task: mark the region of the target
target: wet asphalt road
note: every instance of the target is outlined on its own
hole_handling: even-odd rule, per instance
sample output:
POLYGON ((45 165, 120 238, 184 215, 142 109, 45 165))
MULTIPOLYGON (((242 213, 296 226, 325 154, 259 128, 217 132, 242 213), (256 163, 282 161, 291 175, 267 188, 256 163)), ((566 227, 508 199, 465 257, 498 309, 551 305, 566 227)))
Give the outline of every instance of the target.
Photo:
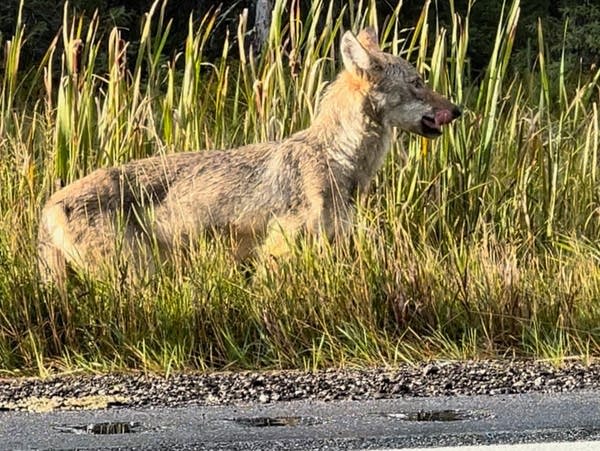
POLYGON ((499 395, 447 396, 350 401, 291 401, 259 404, 219 405, 214 406, 196 405, 175 408, 157 407, 125 407, 86 411, 57 411, 46 413, 30 413, 22 411, 0 411, 0 449, 131 449, 144 450, 167 449, 189 450, 193 449, 246 450, 372 449, 475 444, 586 440, 600 440, 600 391, 581 390, 571 393, 534 393, 499 395))

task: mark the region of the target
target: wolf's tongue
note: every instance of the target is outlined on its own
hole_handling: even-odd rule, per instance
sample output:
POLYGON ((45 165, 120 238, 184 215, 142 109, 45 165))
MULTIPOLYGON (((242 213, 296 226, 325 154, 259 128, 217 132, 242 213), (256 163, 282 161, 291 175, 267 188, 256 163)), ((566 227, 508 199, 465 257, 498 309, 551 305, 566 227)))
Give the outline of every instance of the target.
POLYGON ((435 119, 436 125, 440 126, 445 125, 449 123, 453 120, 452 114, 449 110, 445 109, 441 110, 436 111, 435 115, 435 119))

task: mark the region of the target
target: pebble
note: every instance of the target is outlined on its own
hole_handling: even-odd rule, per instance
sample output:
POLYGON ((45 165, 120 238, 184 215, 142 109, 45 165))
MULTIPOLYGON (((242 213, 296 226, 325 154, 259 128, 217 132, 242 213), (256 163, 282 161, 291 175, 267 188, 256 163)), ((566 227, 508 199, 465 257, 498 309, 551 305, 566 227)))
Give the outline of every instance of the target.
POLYGON ((323 400, 350 399, 357 400, 405 397, 451 396, 480 394, 501 395, 531 392, 545 393, 582 390, 600 390, 600 363, 584 364, 575 361, 555 367, 548 363, 525 360, 491 360, 487 361, 446 361, 386 368, 324 370, 315 372, 290 371, 177 373, 166 377, 137 373, 114 373, 84 376, 54 376, 46 379, 32 378, 0 378, 0 410, 16 409, 28 398, 70 399, 107 393, 122 400, 112 407, 171 406, 264 403, 295 400, 323 400))

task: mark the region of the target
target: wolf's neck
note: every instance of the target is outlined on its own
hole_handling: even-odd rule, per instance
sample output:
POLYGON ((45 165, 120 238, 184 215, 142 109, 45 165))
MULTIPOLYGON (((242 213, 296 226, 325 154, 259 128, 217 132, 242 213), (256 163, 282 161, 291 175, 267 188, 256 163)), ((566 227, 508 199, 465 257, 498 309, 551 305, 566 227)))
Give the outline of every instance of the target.
POLYGON ((309 133, 322 142, 328 156, 330 163, 342 168, 343 172, 355 179, 361 189, 365 188, 382 165, 390 144, 390 129, 381 122, 366 96, 366 92, 369 87, 367 81, 361 80, 346 72, 342 72, 329 88, 321 103, 319 112, 309 129, 309 133))

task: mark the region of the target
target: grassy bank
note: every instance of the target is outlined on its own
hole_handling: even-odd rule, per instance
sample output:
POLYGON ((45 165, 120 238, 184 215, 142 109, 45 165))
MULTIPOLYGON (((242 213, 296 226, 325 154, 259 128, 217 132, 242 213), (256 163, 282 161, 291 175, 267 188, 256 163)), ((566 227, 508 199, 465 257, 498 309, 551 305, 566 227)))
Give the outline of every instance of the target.
POLYGON ((343 365, 384 365, 430 358, 470 358, 519 355, 558 361, 573 356, 588 359, 600 354, 600 202, 598 180, 600 72, 587 75, 565 71, 561 62, 545 62, 543 30, 539 30, 539 50, 529 72, 515 74, 509 69, 512 44, 519 13, 518 2, 508 5, 499 21, 496 43, 486 74, 471 81, 466 53, 469 43, 469 18, 455 15, 451 29, 428 30, 428 6, 412 30, 406 30, 393 18, 377 25, 373 9, 365 6, 358 15, 334 17, 326 2, 315 1, 308 19, 301 23, 293 7, 291 17, 282 13, 284 1, 277 1, 267 46, 258 57, 249 50, 244 16, 226 43, 220 61, 204 61, 202 50, 218 17, 209 16, 192 21, 184 52, 171 58, 160 53, 169 25, 158 2, 152 7, 135 43, 123 43, 117 29, 108 36, 97 36, 99 18, 87 23, 65 11, 64 29, 34 72, 25 77, 17 71, 24 33, 21 25, 5 44, 0 111, 0 368, 4 372, 26 371, 40 374, 80 368, 92 370, 135 368, 164 372, 185 369, 301 367, 309 369, 343 365), (192 263, 159 272, 146 286, 133 288, 115 279, 73 282, 66 298, 40 284, 35 264, 36 227, 40 208, 59 178, 67 183, 97 168, 151 155, 201 149, 221 148, 283 137, 309 124, 324 88, 341 65, 338 50, 342 19, 351 20, 354 31, 366 24, 376 25, 388 51, 401 53, 423 72, 432 86, 466 107, 464 117, 433 142, 398 132, 385 168, 374 183, 372 195, 360 206, 351 246, 318 249, 299 242, 292 256, 273 271, 259 271, 252 279, 215 245, 192 256, 192 263), (125 69, 124 61, 128 44, 137 47, 125 69), (108 46, 108 62, 98 59, 100 47, 108 46), (77 39, 86 43, 77 57, 77 39))

